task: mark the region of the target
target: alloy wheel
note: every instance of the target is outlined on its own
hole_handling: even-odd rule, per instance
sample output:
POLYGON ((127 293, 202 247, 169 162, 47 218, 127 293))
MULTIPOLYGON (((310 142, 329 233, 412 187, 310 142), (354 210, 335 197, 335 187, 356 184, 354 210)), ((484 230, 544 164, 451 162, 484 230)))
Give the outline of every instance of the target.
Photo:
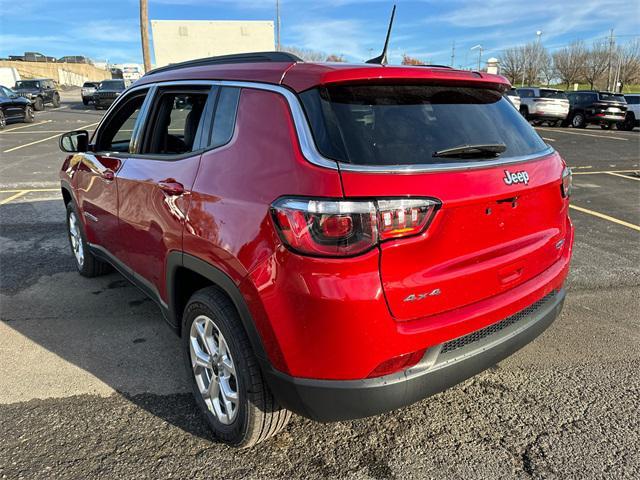
POLYGON ((190 331, 190 354, 193 373, 200 393, 208 409, 222 424, 229 425, 235 420, 240 403, 235 365, 226 341, 223 335, 212 319, 204 315, 199 315, 192 323, 190 331))
POLYGON ((82 240, 80 232, 80 227, 75 213, 71 212, 69 215, 69 233, 72 249, 77 263, 80 268, 82 268, 84 264, 84 253, 82 240))
POLYGON ((5 128, 6 124, 6 119, 3 113, 1 111, 0 113, 0 129, 1 129, 5 128))

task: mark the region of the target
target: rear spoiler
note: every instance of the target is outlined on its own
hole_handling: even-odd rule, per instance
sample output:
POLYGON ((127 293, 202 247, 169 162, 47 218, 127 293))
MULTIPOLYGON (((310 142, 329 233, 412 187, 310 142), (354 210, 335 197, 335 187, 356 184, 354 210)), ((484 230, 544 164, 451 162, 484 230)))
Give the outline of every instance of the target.
POLYGON ((304 91, 314 87, 331 85, 373 83, 402 83, 406 84, 427 83, 467 86, 491 89, 504 92, 510 89, 511 85, 507 79, 501 76, 482 72, 459 70, 443 67, 405 66, 378 66, 370 65, 328 68, 323 65, 317 65, 317 72, 309 72, 311 65, 306 64, 304 70, 298 69, 293 65, 283 76, 281 83, 298 92, 304 91))

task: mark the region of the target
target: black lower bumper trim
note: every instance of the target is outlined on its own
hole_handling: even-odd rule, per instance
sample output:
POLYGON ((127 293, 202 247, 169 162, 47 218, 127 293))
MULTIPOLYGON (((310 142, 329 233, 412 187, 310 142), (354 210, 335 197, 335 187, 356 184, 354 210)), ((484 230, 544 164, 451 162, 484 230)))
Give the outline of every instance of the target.
POLYGON ((463 354, 454 358, 449 355, 443 355, 447 360, 431 362, 426 368, 415 368, 399 373, 377 378, 345 381, 308 379, 292 377, 268 367, 264 369, 267 381, 274 395, 283 406, 305 417, 324 422, 353 419, 375 415, 409 405, 448 388, 494 365, 529 343, 544 331, 559 315, 565 298, 565 290, 560 290, 542 306, 517 325, 493 338, 484 339, 475 349, 465 348, 463 354))

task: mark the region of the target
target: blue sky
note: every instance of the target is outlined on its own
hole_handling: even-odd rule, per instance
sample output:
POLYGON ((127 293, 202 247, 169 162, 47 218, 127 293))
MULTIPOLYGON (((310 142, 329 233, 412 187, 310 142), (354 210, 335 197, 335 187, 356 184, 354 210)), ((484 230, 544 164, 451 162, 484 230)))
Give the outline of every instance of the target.
MULTIPOLYGON (((477 60, 477 52, 469 51, 476 43, 484 46, 483 58, 498 56, 501 49, 535 40, 537 30, 543 30, 542 42, 552 50, 580 38, 589 43, 608 34, 610 28, 614 28, 620 42, 626 42, 640 33, 640 0, 571 0, 555 1, 487 0, 481 1, 459 0, 397 0, 398 9, 390 46, 390 63, 398 63, 403 53, 434 63, 449 64, 452 42, 456 43, 455 65, 472 66, 477 60)), ((65 55, 85 55, 98 60, 108 59, 112 63, 141 61, 137 0, 86 1, 58 0, 0 0, 0 57, 34 50, 57 57, 65 55)), ((281 0, 282 43, 344 55, 348 60, 359 61, 378 54, 383 42, 392 1, 386 0, 281 0)), ((275 0, 149 0, 149 19, 273 20, 275 15, 275 0)))

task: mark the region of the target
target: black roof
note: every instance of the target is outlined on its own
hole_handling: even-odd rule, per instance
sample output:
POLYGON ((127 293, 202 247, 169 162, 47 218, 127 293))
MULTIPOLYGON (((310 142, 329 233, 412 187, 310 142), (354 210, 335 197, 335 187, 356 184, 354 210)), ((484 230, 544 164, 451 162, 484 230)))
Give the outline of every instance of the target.
POLYGON ((168 71, 192 67, 225 64, 248 63, 277 62, 302 62, 303 60, 293 54, 286 52, 271 51, 267 52, 257 52, 219 56, 210 57, 186 61, 168 65, 151 70, 145 74, 145 76, 168 71))

